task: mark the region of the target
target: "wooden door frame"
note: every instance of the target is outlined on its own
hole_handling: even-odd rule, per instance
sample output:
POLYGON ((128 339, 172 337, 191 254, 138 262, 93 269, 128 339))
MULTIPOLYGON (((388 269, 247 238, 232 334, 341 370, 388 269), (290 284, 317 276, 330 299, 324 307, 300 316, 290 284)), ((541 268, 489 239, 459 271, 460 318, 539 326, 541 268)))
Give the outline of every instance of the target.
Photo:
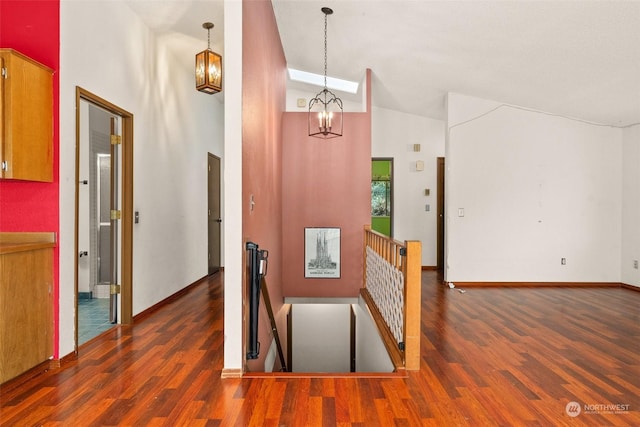
POLYGON ((77 354, 78 342, 78 266, 79 240, 79 218, 80 144, 80 103, 84 100, 106 110, 113 114, 121 117, 122 121, 122 188, 121 195, 122 199, 121 228, 121 309, 120 317, 122 324, 133 324, 132 310, 133 230, 133 114, 76 85, 76 157, 75 168, 76 172, 75 195, 75 238, 74 245, 75 249, 74 266, 75 306, 76 313, 75 318, 75 350, 77 354))

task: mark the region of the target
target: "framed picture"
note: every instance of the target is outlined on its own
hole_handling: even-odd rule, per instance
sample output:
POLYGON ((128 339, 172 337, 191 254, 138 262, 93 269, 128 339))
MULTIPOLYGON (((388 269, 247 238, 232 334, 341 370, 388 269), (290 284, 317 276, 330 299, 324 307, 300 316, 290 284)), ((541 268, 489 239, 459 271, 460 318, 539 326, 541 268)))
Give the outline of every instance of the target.
POLYGON ((305 278, 340 278, 340 228, 305 228, 305 278))

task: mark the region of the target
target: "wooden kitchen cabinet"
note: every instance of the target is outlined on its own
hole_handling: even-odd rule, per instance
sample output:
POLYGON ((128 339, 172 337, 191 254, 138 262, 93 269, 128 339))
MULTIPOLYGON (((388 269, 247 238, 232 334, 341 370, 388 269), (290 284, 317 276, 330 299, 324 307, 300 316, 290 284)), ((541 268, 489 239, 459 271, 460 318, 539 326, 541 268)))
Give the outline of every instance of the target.
POLYGON ((0 384, 9 380, 50 359, 53 354, 53 249, 55 245, 55 233, 10 233, 0 232, 0 384))
POLYGON ((12 49, 0 49, 0 67, 2 71, 0 82, 0 178, 6 179, 53 182, 53 71, 47 67, 12 49))

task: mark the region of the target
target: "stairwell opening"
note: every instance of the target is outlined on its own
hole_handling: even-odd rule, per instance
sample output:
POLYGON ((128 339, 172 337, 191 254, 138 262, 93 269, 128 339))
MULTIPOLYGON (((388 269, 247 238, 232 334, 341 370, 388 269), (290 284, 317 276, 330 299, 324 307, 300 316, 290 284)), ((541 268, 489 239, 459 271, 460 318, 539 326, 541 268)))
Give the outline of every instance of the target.
POLYGON ((265 278, 267 272, 268 252, 252 242, 247 242, 247 360, 259 359, 260 372, 245 372, 245 376, 272 375, 293 376, 335 376, 345 374, 356 375, 405 376, 407 370, 418 370, 420 366, 421 243, 417 241, 398 242, 365 226, 363 251, 365 260, 363 283, 357 298, 284 298, 284 308, 287 312, 287 331, 278 331, 265 278), (258 321, 262 298, 271 324, 271 342, 264 343, 268 353, 260 355, 260 343, 258 339, 258 321), (276 366, 279 373, 273 372, 276 366))
MULTIPOLYGON (((287 365, 291 373, 394 373, 395 368, 364 300, 359 298, 285 298, 285 303, 289 304, 287 340, 288 344, 287 365)), ((277 354, 275 343, 271 344, 265 362, 265 371, 270 372, 276 364, 277 354)))

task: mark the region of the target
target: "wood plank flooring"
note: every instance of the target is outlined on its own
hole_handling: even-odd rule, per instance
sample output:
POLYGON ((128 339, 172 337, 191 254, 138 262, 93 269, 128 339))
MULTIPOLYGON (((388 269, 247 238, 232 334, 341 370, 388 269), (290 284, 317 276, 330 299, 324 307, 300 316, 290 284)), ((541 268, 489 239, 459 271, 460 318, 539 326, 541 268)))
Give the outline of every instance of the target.
POLYGON ((403 378, 263 378, 221 379, 223 341, 221 273, 215 276, 135 324, 114 329, 82 347, 78 359, 11 389, 0 390, 0 424, 22 426, 359 426, 578 426, 640 426, 640 293, 621 288, 468 288, 465 293, 442 286, 438 273, 426 270, 423 274, 421 369, 403 378), (570 402, 578 402, 570 414, 565 410, 570 402))

